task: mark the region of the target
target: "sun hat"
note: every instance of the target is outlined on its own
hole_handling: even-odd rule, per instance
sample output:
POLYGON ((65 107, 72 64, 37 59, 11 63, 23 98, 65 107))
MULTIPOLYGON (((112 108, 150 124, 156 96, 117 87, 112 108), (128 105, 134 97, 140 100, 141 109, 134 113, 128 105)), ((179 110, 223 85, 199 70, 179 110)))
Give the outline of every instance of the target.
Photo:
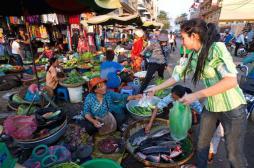
POLYGON ((92 79, 89 81, 88 87, 90 92, 92 91, 94 87, 98 85, 98 84, 106 81, 106 80, 99 77, 96 77, 92 79))
POLYGON ((122 6, 119 0, 95 0, 95 3, 99 6, 103 8, 110 9, 112 9, 121 8, 122 6))
POLYGON ((139 37, 143 37, 144 35, 144 34, 143 30, 139 29, 135 30, 134 34, 138 36, 139 37))

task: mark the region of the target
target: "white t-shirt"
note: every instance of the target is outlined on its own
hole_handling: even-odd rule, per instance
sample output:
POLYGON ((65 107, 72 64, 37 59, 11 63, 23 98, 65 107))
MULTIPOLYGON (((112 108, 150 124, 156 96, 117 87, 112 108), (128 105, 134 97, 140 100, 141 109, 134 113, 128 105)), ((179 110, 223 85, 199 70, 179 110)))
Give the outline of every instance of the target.
POLYGON ((18 42, 14 41, 13 41, 11 46, 12 48, 12 54, 16 54, 20 55, 20 44, 18 42))
POLYGON ((174 43, 175 37, 174 35, 170 35, 169 33, 168 37, 169 39, 169 43, 174 43))
POLYGON ((245 44, 244 36, 245 35, 241 34, 236 38, 236 42, 238 43, 242 43, 244 46, 245 44))

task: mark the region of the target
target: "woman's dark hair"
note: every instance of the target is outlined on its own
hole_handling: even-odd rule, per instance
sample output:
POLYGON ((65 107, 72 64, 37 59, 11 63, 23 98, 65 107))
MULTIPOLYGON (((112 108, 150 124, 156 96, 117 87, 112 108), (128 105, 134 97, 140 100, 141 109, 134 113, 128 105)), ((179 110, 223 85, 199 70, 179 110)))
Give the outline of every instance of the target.
POLYGON ((188 94, 192 93, 192 90, 190 88, 182 86, 183 85, 176 85, 171 89, 171 93, 173 93, 181 98, 186 94, 184 93, 188 93, 188 94))
MULTIPOLYGON (((200 41, 202 45, 202 48, 199 55, 196 69, 193 76, 192 80, 195 85, 197 84, 201 77, 204 69, 206 59, 207 59, 210 47, 211 47, 214 42, 218 42, 220 36, 218 36, 219 33, 215 24, 211 23, 209 23, 207 24, 204 20, 200 19, 192 19, 184 22, 181 26, 181 32, 187 33, 189 37, 190 36, 194 33, 199 35, 200 41)), ((190 59, 184 71, 184 80, 192 60, 192 54, 190 58, 190 59)))
POLYGON ((57 59, 56 57, 51 57, 53 58, 49 59, 49 65, 47 66, 47 70, 46 70, 47 72, 52 65, 54 63, 58 60, 57 59))
POLYGON ((105 56, 106 54, 106 60, 109 61, 113 61, 115 55, 114 51, 110 49, 111 50, 107 50, 105 56))

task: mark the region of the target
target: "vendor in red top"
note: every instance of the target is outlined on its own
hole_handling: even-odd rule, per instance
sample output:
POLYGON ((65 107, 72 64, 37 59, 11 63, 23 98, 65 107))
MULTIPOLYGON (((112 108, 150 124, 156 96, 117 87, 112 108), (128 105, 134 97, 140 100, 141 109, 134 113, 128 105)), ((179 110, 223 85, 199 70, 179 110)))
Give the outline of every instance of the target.
POLYGON ((47 57, 49 59, 53 58, 54 54, 54 51, 51 49, 50 48, 48 44, 44 44, 44 50, 40 56, 39 55, 39 59, 43 57, 47 57))
POLYGON ((131 53, 131 59, 133 71, 136 72, 141 71, 141 68, 142 58, 140 54, 142 52, 143 48, 143 40, 144 32, 141 30, 137 30, 134 32, 135 36, 135 37, 131 53))

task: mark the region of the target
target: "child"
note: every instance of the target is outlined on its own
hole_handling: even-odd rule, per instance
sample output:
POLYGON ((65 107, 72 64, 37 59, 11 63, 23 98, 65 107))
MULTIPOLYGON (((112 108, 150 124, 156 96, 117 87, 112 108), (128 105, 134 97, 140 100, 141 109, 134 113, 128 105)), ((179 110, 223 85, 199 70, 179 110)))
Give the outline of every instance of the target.
POLYGON ((51 59, 54 55, 54 54, 53 50, 51 50, 48 44, 44 44, 44 48, 43 46, 44 49, 42 53, 39 57, 38 60, 42 58, 43 57, 47 57, 45 58, 51 59))
MULTIPOLYGON (((171 103, 178 100, 184 96, 186 94, 192 93, 191 89, 188 88, 180 85, 177 85, 173 87, 171 91, 171 95, 169 95, 165 97, 158 103, 156 108, 155 108, 153 112, 150 120, 148 124, 146 125, 145 130, 146 133, 149 133, 151 129, 153 122, 156 117, 157 113, 157 112, 160 108, 161 110, 166 107, 171 103)), ((196 124, 198 123, 200 113, 202 112, 202 106, 199 101, 196 101, 191 104, 190 105, 191 110, 193 115, 193 123, 196 124)))

